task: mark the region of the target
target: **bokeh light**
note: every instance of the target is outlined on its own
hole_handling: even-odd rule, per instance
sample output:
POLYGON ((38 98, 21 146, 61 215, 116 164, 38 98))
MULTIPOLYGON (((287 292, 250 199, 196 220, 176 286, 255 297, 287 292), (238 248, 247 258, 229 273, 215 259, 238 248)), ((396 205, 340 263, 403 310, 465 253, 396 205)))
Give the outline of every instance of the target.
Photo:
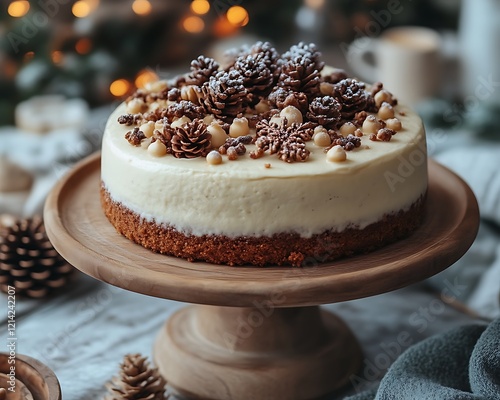
POLYGON ((75 45, 75 49, 77 53, 82 55, 86 54, 90 52, 92 48, 92 43, 90 39, 86 38, 82 38, 77 41, 75 45))
POLYGON ((17 18, 22 17, 27 14, 30 8, 30 3, 26 0, 23 0, 19 1, 13 1, 13 2, 9 4, 8 9, 7 11, 10 16, 15 17, 17 18))
POLYGON ((213 32, 215 36, 220 37, 225 37, 233 35, 238 32, 238 27, 234 25, 229 22, 225 15, 224 16, 220 16, 215 22, 213 28, 213 32))
POLYGON ((27 52, 23 57, 23 61, 25 62, 28 62, 32 60, 35 56, 35 53, 32 51, 27 52))
POLYGON ((92 10, 91 4, 88 2, 83 0, 79 0, 74 3, 72 7, 72 12, 75 17, 79 18, 83 18, 88 16, 92 10))
POLYGON ((206 0, 193 0, 190 6, 192 12, 199 15, 203 15, 209 12, 210 8, 210 3, 206 0))
POLYGON ((249 17, 248 13, 246 9, 240 6, 233 6, 228 9, 227 14, 226 12, 227 19, 232 25, 239 26, 245 26, 249 21, 249 17))
POLYGON ((156 82, 159 78, 157 74, 153 71, 148 69, 144 69, 138 73, 136 78, 135 81, 135 86, 138 88, 143 88, 149 83, 156 82))
POLYGON ((109 89, 111 94, 116 97, 119 97, 123 96, 129 92, 131 86, 129 82, 125 79, 119 79, 112 82, 109 89))
POLYGON ((132 4, 132 9, 137 15, 141 15, 142 16, 150 14, 152 10, 152 6, 149 0, 135 0, 132 4))
POLYGON ((314 9, 318 9, 322 8, 325 4, 325 0, 305 0, 305 2, 306 6, 314 9))
POLYGON ((183 27, 187 32, 192 33, 199 33, 204 30, 205 25, 204 21, 199 17, 195 16, 190 16, 186 18, 185 18, 182 24, 183 27))
POLYGON ((53 63, 56 65, 60 65, 63 61, 63 53, 60 51, 53 51, 51 54, 51 58, 53 63))

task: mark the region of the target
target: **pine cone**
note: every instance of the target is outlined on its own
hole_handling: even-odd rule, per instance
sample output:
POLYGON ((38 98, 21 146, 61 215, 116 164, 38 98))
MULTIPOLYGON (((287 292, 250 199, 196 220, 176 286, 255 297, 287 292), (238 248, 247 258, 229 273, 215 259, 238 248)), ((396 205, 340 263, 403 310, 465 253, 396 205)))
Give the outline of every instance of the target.
POLYGON ((290 61, 298 60, 296 59, 301 58, 306 58, 310 60, 314 64, 314 68, 319 72, 321 72, 324 66, 324 62, 321 61, 321 53, 317 49, 316 45, 312 43, 310 44, 305 44, 304 42, 300 42, 296 45, 293 45, 289 50, 282 55, 282 59, 285 64, 290 61))
POLYGON ((165 394, 165 390, 166 382, 156 368, 151 368, 146 358, 138 354, 127 354, 120 366, 121 369, 118 376, 113 377, 110 382, 106 385, 109 393, 104 400, 165 400, 169 398, 165 394))
POLYGON ((315 63, 306 57, 299 57, 295 59, 287 62, 282 67, 278 85, 286 90, 305 93, 310 100, 320 94, 320 76, 319 72, 316 68, 315 63))
POLYGON ((13 219, 0 229, 0 289, 6 293, 8 286, 15 286, 17 295, 35 298, 40 298, 67 284, 74 269, 55 250, 48 239, 42 219, 38 216, 31 219, 17 220, 13 219))
POLYGON ((204 96, 203 101, 207 111, 224 120, 231 120, 243 111, 244 107, 244 101, 248 93, 243 84, 243 78, 238 71, 233 70, 228 72, 219 72, 215 77, 211 76, 209 81, 202 86, 202 91, 204 96))
POLYGON ((335 69, 334 71, 329 74, 324 76, 323 79, 324 82, 335 84, 341 81, 342 80, 349 78, 348 77, 347 73, 342 69, 335 69))
POLYGON ((356 113, 363 111, 371 111, 374 109, 375 105, 373 97, 365 89, 365 85, 353 79, 345 79, 334 85, 334 96, 342 106, 341 113, 342 120, 349 120, 353 118, 356 113))
POLYGON ((250 54, 259 57, 266 65, 272 73, 274 78, 275 83, 279 77, 280 71, 279 60, 280 56, 276 49, 268 42, 263 42, 259 41, 253 45, 250 49, 250 54))
POLYGON ((341 106, 339 102, 334 98, 330 96, 326 96, 322 97, 318 97, 313 100, 309 106, 309 110, 306 115, 309 120, 323 126, 328 129, 334 129, 339 122, 341 117, 341 106))
POLYGON ((276 87, 269 96, 269 101, 277 107, 277 108, 282 109, 288 106, 293 106, 300 110, 304 115, 307 111, 309 106, 309 101, 306 94, 301 92, 297 92, 289 91, 285 89, 280 87, 276 87))
POLYGON ((253 56, 252 54, 245 57, 239 57, 234 64, 233 69, 239 72, 243 78, 243 84, 248 92, 246 103, 251 106, 255 106, 259 101, 270 93, 274 85, 274 78, 273 74, 264 61, 263 57, 260 53, 253 56))
POLYGON ((186 77, 185 84, 190 85, 202 86, 204 83, 209 81, 210 77, 215 76, 220 68, 219 64, 212 58, 200 56, 191 62, 191 73, 186 77))
POLYGON ((211 135, 207 130, 207 125, 200 119, 196 119, 191 122, 176 128, 174 133, 171 139, 172 153, 176 158, 188 158, 205 157, 209 152, 211 148, 211 135))

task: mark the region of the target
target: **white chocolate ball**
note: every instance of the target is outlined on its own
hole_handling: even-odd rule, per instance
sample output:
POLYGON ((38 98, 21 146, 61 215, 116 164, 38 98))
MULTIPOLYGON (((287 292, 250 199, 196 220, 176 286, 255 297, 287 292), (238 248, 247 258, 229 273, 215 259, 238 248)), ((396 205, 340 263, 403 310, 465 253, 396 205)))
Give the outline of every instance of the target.
POLYGON ((263 113, 264 113, 270 110, 270 106, 268 101, 262 100, 255 106, 255 111, 260 114, 263 113))
POLYGON ((383 104, 381 103, 388 102, 388 103, 392 102, 392 97, 391 93, 386 90, 381 90, 375 94, 374 98, 376 106, 379 107, 383 104))
POLYGON ((400 131, 402 128, 402 124, 400 120, 396 118, 391 118, 386 121, 386 127, 395 131, 400 131))
POLYGON ((222 158, 221 154, 217 151, 215 150, 211 150, 206 157, 206 160, 208 164, 213 165, 218 165, 222 163, 222 158))
POLYGON ((139 129, 143 132, 147 139, 153 136, 153 133, 155 128, 155 124, 153 121, 149 121, 146 123, 141 125, 139 129))
POLYGON ((222 126, 215 122, 213 122, 207 127, 207 131, 212 135, 211 142, 211 144, 213 148, 217 148, 223 145, 227 139, 227 135, 222 126))
POLYGON ((313 138, 314 144, 320 147, 326 147, 330 145, 331 143, 331 139, 326 130, 324 131, 320 131, 314 134, 313 138))
POLYGON ((321 94, 326 95, 333 95, 334 91, 334 87, 333 84, 327 82, 324 82, 320 83, 320 90, 321 94))
POLYGON ((346 160, 347 158, 346 151, 340 145, 336 145, 329 150, 326 155, 327 161, 332 162, 342 162, 346 160))
POLYGON ((130 100, 127 105, 127 111, 132 114, 136 114, 141 112, 145 109, 146 105, 142 99, 135 98, 131 100, 130 100))
POLYGON ((215 121, 215 118, 213 114, 208 114, 203 118, 203 122, 207 125, 211 125, 210 124, 215 121))
POLYGON ((154 124, 154 129, 159 131, 162 132, 164 128, 164 124, 162 120, 158 121, 157 120, 154 124))
POLYGON ((234 138, 247 135, 249 134, 249 130, 248 119, 244 117, 240 118, 235 118, 230 126, 229 131, 229 136, 233 137, 234 138))
POLYGON ((314 128, 314 134, 316 134, 320 132, 325 132, 326 134, 327 130, 324 126, 320 125, 319 125, 314 128))
POLYGON ((279 114, 281 118, 286 118, 287 120, 287 126, 291 126, 294 123, 302 123, 303 121, 303 117, 301 111, 296 108, 296 107, 292 106, 288 106, 281 110, 280 114, 279 114))
POLYGON ((364 133, 377 133, 380 128, 382 127, 375 116, 371 115, 369 115, 365 120, 362 125, 362 129, 364 133))
POLYGON ((394 118, 395 114, 394 109, 389 103, 385 102, 383 102, 378 112, 378 117, 384 120, 394 118))
POLYGON ((167 149, 165 145, 159 140, 154 141, 156 142, 151 143, 148 147, 148 153, 156 157, 161 157, 167 154, 167 149))
POLYGON ((159 80, 159 81, 152 82, 148 82, 145 86, 145 89, 151 92, 159 92, 167 88, 168 87, 168 83, 167 82, 163 80, 159 80))
POLYGON ((279 115, 280 114, 275 114, 277 115, 272 116, 270 120, 270 123, 277 124, 277 125, 281 125, 282 121, 282 120, 279 115))
POLYGON ((339 130, 342 136, 346 137, 347 136, 350 134, 354 134, 354 133, 356 130, 356 126, 351 122, 346 122, 341 126, 339 130))
POLYGON ((185 124, 191 122, 191 121, 192 120, 185 116, 183 116, 175 120, 171 123, 171 127, 173 128, 177 128, 180 127, 185 124))

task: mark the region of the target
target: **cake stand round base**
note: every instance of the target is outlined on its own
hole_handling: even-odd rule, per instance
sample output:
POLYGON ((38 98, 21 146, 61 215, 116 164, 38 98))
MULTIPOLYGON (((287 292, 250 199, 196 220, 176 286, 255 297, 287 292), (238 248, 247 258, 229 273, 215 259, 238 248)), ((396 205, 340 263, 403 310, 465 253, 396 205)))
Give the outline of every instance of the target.
POLYGON ((192 306, 183 308, 172 316, 161 330, 154 347, 154 359, 161 373, 168 378, 170 385, 180 393, 190 397, 215 400, 238 400, 251 399, 268 400, 281 399, 294 400, 315 399, 345 385, 361 365, 362 354, 357 341, 344 322, 334 315, 315 306, 296 308, 275 308, 270 301, 253 308, 236 308, 213 306, 192 306))
POLYGON ((96 154, 81 163, 53 189, 47 200, 44 213, 47 232, 55 248, 73 265, 85 273, 100 280, 125 289, 152 296, 203 305, 187 307, 174 314, 160 332, 154 350, 155 361, 169 383, 180 392, 196 398, 215 399, 286 399, 307 400, 324 395, 344 385, 361 364, 360 348, 346 325, 337 317, 320 309, 318 305, 360 298, 398 289, 431 276, 443 270, 461 257, 472 243, 477 233, 479 217, 477 202, 469 187, 453 173, 433 161, 429 161, 429 186, 426 201, 426 212, 422 226, 409 237, 370 253, 325 263, 318 260, 316 267, 298 268, 270 267, 231 267, 183 260, 154 253, 131 242, 117 233, 102 211, 99 198, 100 176, 100 156, 96 154))

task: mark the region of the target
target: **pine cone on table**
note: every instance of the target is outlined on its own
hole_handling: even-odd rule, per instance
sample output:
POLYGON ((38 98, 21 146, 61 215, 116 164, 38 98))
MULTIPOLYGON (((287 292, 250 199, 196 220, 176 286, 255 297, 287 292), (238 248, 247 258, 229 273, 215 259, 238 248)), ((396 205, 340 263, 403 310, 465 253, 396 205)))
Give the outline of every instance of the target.
POLYGON ((172 136, 171 141, 172 154, 177 158, 188 158, 205 157, 209 152, 211 148, 211 135, 207 130, 207 125, 200 119, 196 119, 191 122, 176 128, 172 136))
POLYGON ((57 252, 48 239, 42 219, 38 217, 20 220, 14 219, 4 223, 0 230, 0 289, 6 293, 8 286, 15 286, 17 295, 35 298, 41 298, 67 284, 74 270, 57 252))
POLYGON ((298 44, 294 45, 286 52, 282 54, 282 59, 286 64, 286 62, 295 60, 299 58, 306 58, 310 60, 314 64, 314 68, 319 72, 321 72, 325 64, 321 59, 322 55, 318 50, 315 44, 311 43, 307 44, 303 42, 299 42, 298 44))
POLYGON ((115 376, 111 380, 106 386, 109 392, 104 400, 166 400, 169 398, 165 394, 165 390, 166 382, 156 368, 152 368, 146 358, 138 354, 129 354, 125 356, 120 368, 119 375, 115 376))
POLYGON ((248 95, 248 91, 243 84, 243 77, 238 71, 232 70, 228 72, 219 72, 215 77, 211 76, 209 81, 202 86, 202 90, 204 97, 203 102, 208 112, 214 114, 215 116, 224 120, 231 120, 239 114, 243 112, 244 108, 244 101, 248 95))

